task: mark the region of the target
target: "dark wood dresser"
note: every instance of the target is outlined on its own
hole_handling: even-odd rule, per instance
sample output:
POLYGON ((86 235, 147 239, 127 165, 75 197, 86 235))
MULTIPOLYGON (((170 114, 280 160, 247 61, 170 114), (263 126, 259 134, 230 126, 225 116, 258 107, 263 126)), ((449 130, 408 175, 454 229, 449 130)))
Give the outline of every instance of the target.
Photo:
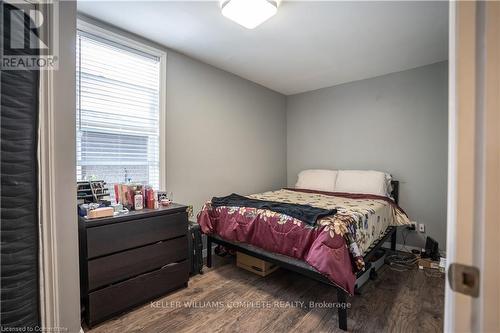
POLYGON ((188 244, 187 234, 188 224, 186 206, 173 204, 168 207, 156 210, 146 209, 139 211, 132 211, 127 214, 113 217, 90 220, 79 218, 80 275, 81 296, 86 324, 91 326, 178 288, 187 286, 189 275, 188 244))

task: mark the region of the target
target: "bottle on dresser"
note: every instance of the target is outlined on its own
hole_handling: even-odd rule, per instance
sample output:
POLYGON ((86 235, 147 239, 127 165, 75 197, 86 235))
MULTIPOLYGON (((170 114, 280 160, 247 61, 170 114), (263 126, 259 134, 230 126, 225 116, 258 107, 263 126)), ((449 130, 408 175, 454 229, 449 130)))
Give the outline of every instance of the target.
POLYGON ((143 196, 141 191, 136 191, 134 197, 134 209, 137 210, 142 210, 144 207, 144 201, 143 196))

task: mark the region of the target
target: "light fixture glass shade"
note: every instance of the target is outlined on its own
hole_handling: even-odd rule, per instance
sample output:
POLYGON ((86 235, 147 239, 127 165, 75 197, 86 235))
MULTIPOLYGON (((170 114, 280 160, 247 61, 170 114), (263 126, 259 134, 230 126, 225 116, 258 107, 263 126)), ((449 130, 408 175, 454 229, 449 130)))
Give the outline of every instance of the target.
POLYGON ((276 14, 278 5, 276 1, 260 0, 228 0, 221 2, 221 9, 223 16, 230 19, 239 24, 249 29, 253 29, 276 14))

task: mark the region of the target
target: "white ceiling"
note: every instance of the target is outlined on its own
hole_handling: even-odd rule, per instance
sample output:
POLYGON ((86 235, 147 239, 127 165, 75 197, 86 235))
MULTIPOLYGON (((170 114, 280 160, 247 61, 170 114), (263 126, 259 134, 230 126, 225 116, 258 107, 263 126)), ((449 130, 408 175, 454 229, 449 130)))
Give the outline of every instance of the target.
POLYGON ((448 6, 446 1, 430 2, 395 2, 391 1, 375 2, 326 2, 288 1, 282 2, 277 14, 268 21, 253 30, 249 30, 223 17, 220 13, 218 2, 126 1, 80 1, 77 9, 85 14, 147 38, 190 56, 287 95, 395 72, 446 60, 448 52, 448 6))

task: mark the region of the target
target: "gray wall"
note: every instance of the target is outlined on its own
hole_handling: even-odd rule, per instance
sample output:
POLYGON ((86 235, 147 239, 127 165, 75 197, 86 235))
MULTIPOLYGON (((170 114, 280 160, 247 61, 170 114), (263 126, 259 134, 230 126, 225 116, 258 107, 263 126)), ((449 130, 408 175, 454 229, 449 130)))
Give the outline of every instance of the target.
POLYGON ((176 202, 194 205, 194 216, 189 219, 196 221, 196 215, 206 201, 215 196, 223 196, 231 193, 248 194, 281 188, 286 185, 286 100, 285 96, 229 73, 170 50, 167 55, 166 156, 166 184, 168 191, 172 191, 176 202))
POLYGON ((166 153, 167 190, 173 192, 175 202, 194 205, 195 213, 202 207, 203 203, 215 195, 225 195, 232 192, 244 193, 254 193, 282 187, 286 184, 286 97, 269 89, 171 50, 140 37, 85 16, 80 16, 84 20, 167 52, 166 141, 165 145, 166 153))
POLYGON ((407 245, 422 246, 426 235, 433 237, 440 243, 440 248, 445 248, 446 238, 447 145, 447 61, 422 67, 291 96, 287 97, 287 175, 288 185, 293 185, 300 170, 311 168, 352 169, 371 169, 389 172, 400 182, 400 204, 407 212, 411 219, 426 225, 426 234, 413 232, 409 235, 407 245))
POLYGON ((226 195, 232 192, 244 193, 254 193, 282 187, 286 182, 286 127, 285 96, 233 75, 174 52, 170 51, 168 55, 167 70, 167 143, 167 189, 173 192, 175 201, 194 204, 195 212, 214 195, 226 195))

